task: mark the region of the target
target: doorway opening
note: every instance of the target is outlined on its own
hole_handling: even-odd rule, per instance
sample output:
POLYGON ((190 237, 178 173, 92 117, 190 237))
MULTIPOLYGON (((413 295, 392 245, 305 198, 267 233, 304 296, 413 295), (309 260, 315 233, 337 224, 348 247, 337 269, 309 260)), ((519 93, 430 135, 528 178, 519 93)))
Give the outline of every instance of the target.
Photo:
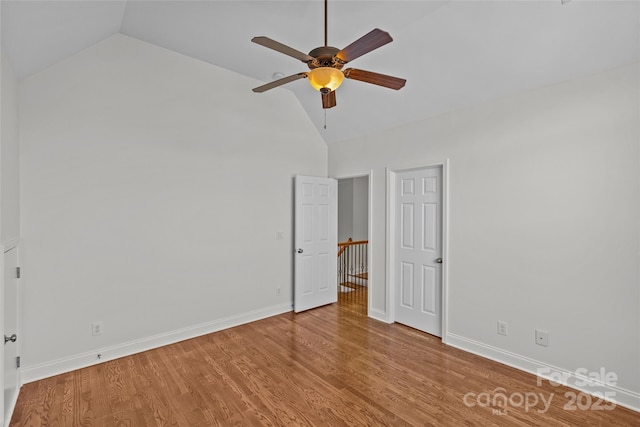
POLYGON ((368 312, 369 249, 369 175, 338 180, 338 245, 337 249, 338 291, 338 304, 340 308, 354 314, 367 316, 368 312))

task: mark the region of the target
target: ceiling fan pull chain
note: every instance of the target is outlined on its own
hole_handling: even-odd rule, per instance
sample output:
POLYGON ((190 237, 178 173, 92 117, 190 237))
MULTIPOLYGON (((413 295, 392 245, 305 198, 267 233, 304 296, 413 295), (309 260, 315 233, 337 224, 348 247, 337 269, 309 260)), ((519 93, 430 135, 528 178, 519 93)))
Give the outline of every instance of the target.
POLYGON ((324 111, 324 128, 326 131, 327 126, 326 121, 327 111, 326 109, 322 110, 324 111))

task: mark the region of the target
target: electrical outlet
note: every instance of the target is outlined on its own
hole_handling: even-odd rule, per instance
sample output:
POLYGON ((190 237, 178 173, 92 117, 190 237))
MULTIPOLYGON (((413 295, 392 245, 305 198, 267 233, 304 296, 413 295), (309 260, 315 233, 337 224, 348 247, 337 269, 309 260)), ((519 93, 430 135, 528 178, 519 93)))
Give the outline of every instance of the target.
POLYGON ((281 288, 279 287, 277 287, 276 291, 276 295, 279 296, 280 296, 281 292, 281 288))
POLYGON ((102 335, 103 331, 103 322, 97 321, 95 322, 93 322, 91 326, 92 328, 92 334, 93 336, 102 335))
POLYGON ((549 336, 548 332, 540 330, 536 330, 535 333, 536 344, 547 347, 548 346, 548 342, 549 336))
POLYGON ((278 231, 276 234, 276 240, 283 240, 284 238, 284 232, 282 231, 278 231))
POLYGON ((502 321, 498 321, 497 324, 497 333, 501 335, 507 336, 508 334, 508 326, 507 322, 502 321))

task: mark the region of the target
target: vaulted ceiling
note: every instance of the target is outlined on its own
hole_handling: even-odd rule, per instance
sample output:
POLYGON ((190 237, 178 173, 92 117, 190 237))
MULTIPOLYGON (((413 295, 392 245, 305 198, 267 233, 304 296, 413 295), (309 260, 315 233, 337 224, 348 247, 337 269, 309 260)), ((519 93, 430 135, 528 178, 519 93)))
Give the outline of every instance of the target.
MULTIPOLYGON (((365 1, 329 0, 329 45, 342 48, 376 27, 390 32, 395 41, 353 61, 348 66, 406 78, 406 88, 396 91, 348 79, 337 91, 337 107, 326 111, 326 130, 320 95, 303 79, 273 90, 292 90, 325 140, 329 143, 352 138, 512 94, 552 84, 640 60, 640 1, 628 1, 522 1, 365 1)), ((292 58, 249 42, 253 36, 267 36, 306 53, 323 44, 323 2, 318 0, 280 1, 181 1, 12 1, 2 0, 2 47, 19 79, 25 78, 118 32, 149 42, 256 79, 246 90, 272 80, 275 73, 290 75, 307 70, 306 65, 292 58)), ((266 92, 255 96, 271 96, 266 92)))

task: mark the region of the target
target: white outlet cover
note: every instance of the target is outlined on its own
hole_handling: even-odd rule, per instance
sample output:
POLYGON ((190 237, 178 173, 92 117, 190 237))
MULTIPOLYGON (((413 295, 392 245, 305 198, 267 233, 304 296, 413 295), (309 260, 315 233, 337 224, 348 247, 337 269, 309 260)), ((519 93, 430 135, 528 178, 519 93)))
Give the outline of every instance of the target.
POLYGON ((548 332, 540 330, 536 330, 535 332, 536 344, 547 347, 548 345, 548 332))
POLYGON ((103 331, 103 323, 101 322, 93 322, 92 325, 92 334, 93 336, 102 335, 103 331))
POLYGON ((507 323, 502 321, 498 321, 497 324, 497 333, 501 335, 507 336, 508 334, 508 325, 507 323))

